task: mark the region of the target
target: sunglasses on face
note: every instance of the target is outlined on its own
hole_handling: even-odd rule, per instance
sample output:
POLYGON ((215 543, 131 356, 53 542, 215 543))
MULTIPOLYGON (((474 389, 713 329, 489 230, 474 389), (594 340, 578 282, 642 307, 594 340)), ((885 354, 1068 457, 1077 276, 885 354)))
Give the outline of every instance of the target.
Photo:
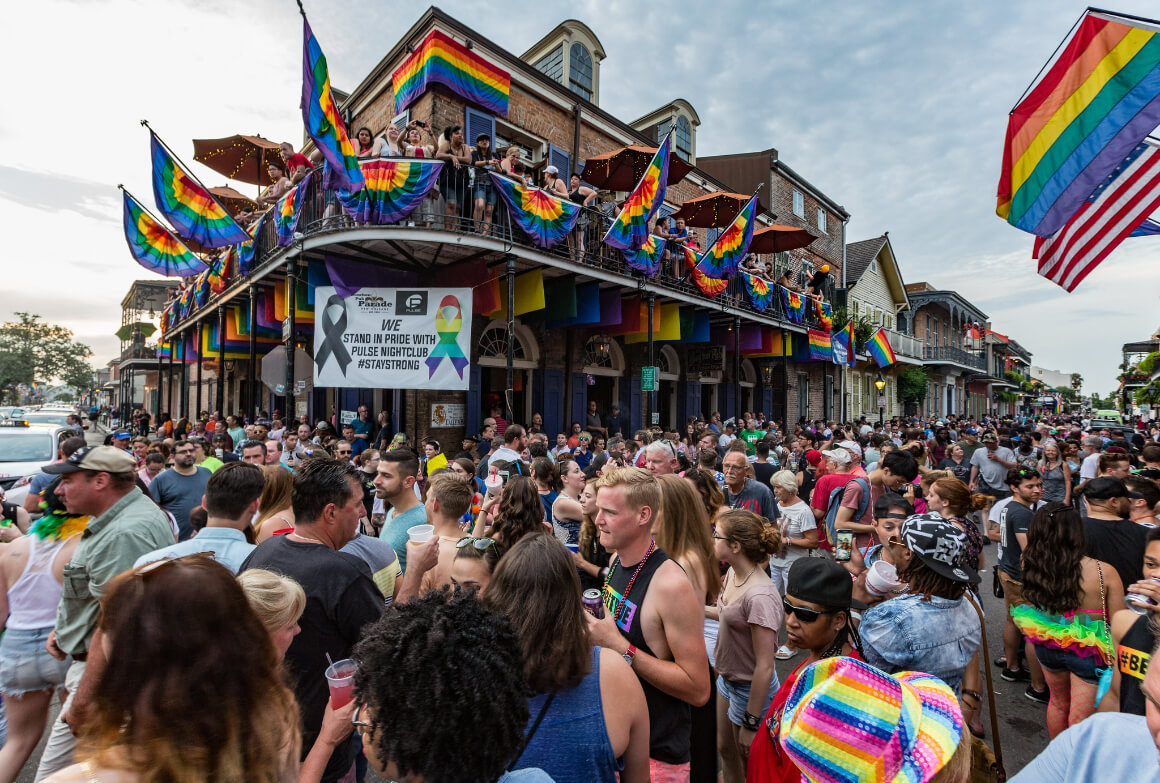
POLYGON ((795 616, 803 623, 810 624, 818 620, 819 617, 824 614, 831 614, 834 612, 828 611, 822 611, 814 610, 802 607, 796 607, 788 602, 786 599, 783 599, 783 606, 786 616, 795 616))

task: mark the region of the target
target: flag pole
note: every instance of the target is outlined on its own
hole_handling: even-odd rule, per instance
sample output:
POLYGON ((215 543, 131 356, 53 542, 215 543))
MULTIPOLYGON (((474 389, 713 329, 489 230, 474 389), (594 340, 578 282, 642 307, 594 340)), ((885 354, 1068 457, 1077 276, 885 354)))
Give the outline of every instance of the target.
MULTIPOLYGON (((670 139, 675 129, 675 124, 670 123, 670 127, 665 139, 658 143, 658 153, 661 146, 670 139)), ((623 211, 623 206, 615 219, 613 219, 612 223, 601 240, 601 244, 603 244, 616 221, 620 216, 623 211)), ((634 186, 630 194, 635 192, 647 175, 647 168, 642 176, 634 186)), ((667 190, 667 182, 661 183, 667 190)), ((670 148, 668 154, 672 155, 671 146, 670 148)))
MULTIPOLYGON (((698 260, 698 266, 700 261, 706 257, 716 245, 725 232, 723 230, 714 240, 714 241, 705 251, 698 260)), ((761 182, 756 189, 751 195, 749 200, 753 200, 765 185, 765 182, 761 182)), ((726 227, 726 228, 734 222, 736 218, 744 208, 744 204, 738 212, 726 227)), ((756 217, 756 210, 755 212, 755 219, 756 217)))
POLYGON ((169 154, 186 175, 202 188, 213 202, 228 216, 238 230, 249 234, 234 218, 232 214, 217 198, 192 172, 189 168, 180 158, 164 141, 160 136, 153 131, 147 120, 143 119, 139 123, 148 129, 152 138, 156 139, 169 154))
POLYGON ((181 239, 170 227, 147 208, 144 203, 125 188, 122 184, 118 184, 117 188, 134 201, 140 208, 163 228, 181 247, 204 263, 204 259, 188 247, 181 239))

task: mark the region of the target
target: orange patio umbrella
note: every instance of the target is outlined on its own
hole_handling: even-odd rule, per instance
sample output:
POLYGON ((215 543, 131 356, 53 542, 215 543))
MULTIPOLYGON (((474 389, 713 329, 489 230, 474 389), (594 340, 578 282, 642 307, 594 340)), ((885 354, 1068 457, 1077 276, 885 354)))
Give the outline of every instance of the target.
POLYGON ((257 202, 245 196, 231 187, 225 186, 208 189, 230 212, 231 214, 236 216, 245 206, 256 210, 258 206, 257 202))
MULTIPOLYGON (((683 218, 688 226, 718 228, 728 226, 750 199, 751 195, 726 192, 715 192, 689 199, 676 211, 669 216, 674 219, 683 218)), ((758 199, 756 206, 757 215, 764 212, 765 208, 758 199)))
POLYGON ((226 177, 250 184, 264 186, 274 184, 266 169, 268 162, 273 160, 282 161, 278 144, 258 136, 240 135, 216 139, 193 139, 194 159, 226 177))
POLYGON ((748 251, 761 254, 783 252, 808 246, 817 238, 805 229, 776 224, 755 230, 748 251))
MULTIPOLYGON (((611 152, 591 157, 586 160, 581 176, 583 181, 595 187, 615 191, 629 192, 635 188, 657 152, 657 147, 630 145, 611 152)), ((680 182, 694 167, 674 153, 670 151, 667 186, 680 182)))

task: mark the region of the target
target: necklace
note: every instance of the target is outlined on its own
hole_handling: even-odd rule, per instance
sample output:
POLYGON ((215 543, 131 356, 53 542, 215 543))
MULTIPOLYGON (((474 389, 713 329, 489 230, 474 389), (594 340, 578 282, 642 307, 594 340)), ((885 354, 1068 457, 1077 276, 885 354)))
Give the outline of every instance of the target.
POLYGON ((748 579, 755 573, 757 566, 756 563, 749 573, 744 579, 739 581, 735 583, 735 587, 740 587, 747 583, 748 579))
MULTIPOLYGON (((630 593, 640 572, 655 549, 655 540, 650 539, 650 544, 644 556, 635 568, 627 584, 619 604, 614 612, 614 619, 619 622, 622 618, 623 614, 627 611, 627 600, 630 593)), ((615 572, 620 561, 618 560, 612 567, 606 577, 605 584, 606 591, 608 589, 612 577, 615 572)))
POLYGON ((287 535, 293 536, 304 541, 313 543, 324 544, 321 540, 315 538, 307 537, 301 534, 296 531, 292 531, 287 535))

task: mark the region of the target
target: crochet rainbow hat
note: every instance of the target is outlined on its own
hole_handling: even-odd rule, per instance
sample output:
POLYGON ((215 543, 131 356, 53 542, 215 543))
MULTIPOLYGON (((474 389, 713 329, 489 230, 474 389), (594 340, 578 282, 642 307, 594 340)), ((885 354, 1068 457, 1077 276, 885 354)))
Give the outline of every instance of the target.
POLYGON ((961 708, 953 692, 942 680, 924 673, 906 672, 891 676, 861 661, 839 657, 824 659, 810 666, 798 677, 783 711, 780 736, 782 746, 810 783, 862 783, 866 782, 925 783, 953 757, 963 733, 961 708))

